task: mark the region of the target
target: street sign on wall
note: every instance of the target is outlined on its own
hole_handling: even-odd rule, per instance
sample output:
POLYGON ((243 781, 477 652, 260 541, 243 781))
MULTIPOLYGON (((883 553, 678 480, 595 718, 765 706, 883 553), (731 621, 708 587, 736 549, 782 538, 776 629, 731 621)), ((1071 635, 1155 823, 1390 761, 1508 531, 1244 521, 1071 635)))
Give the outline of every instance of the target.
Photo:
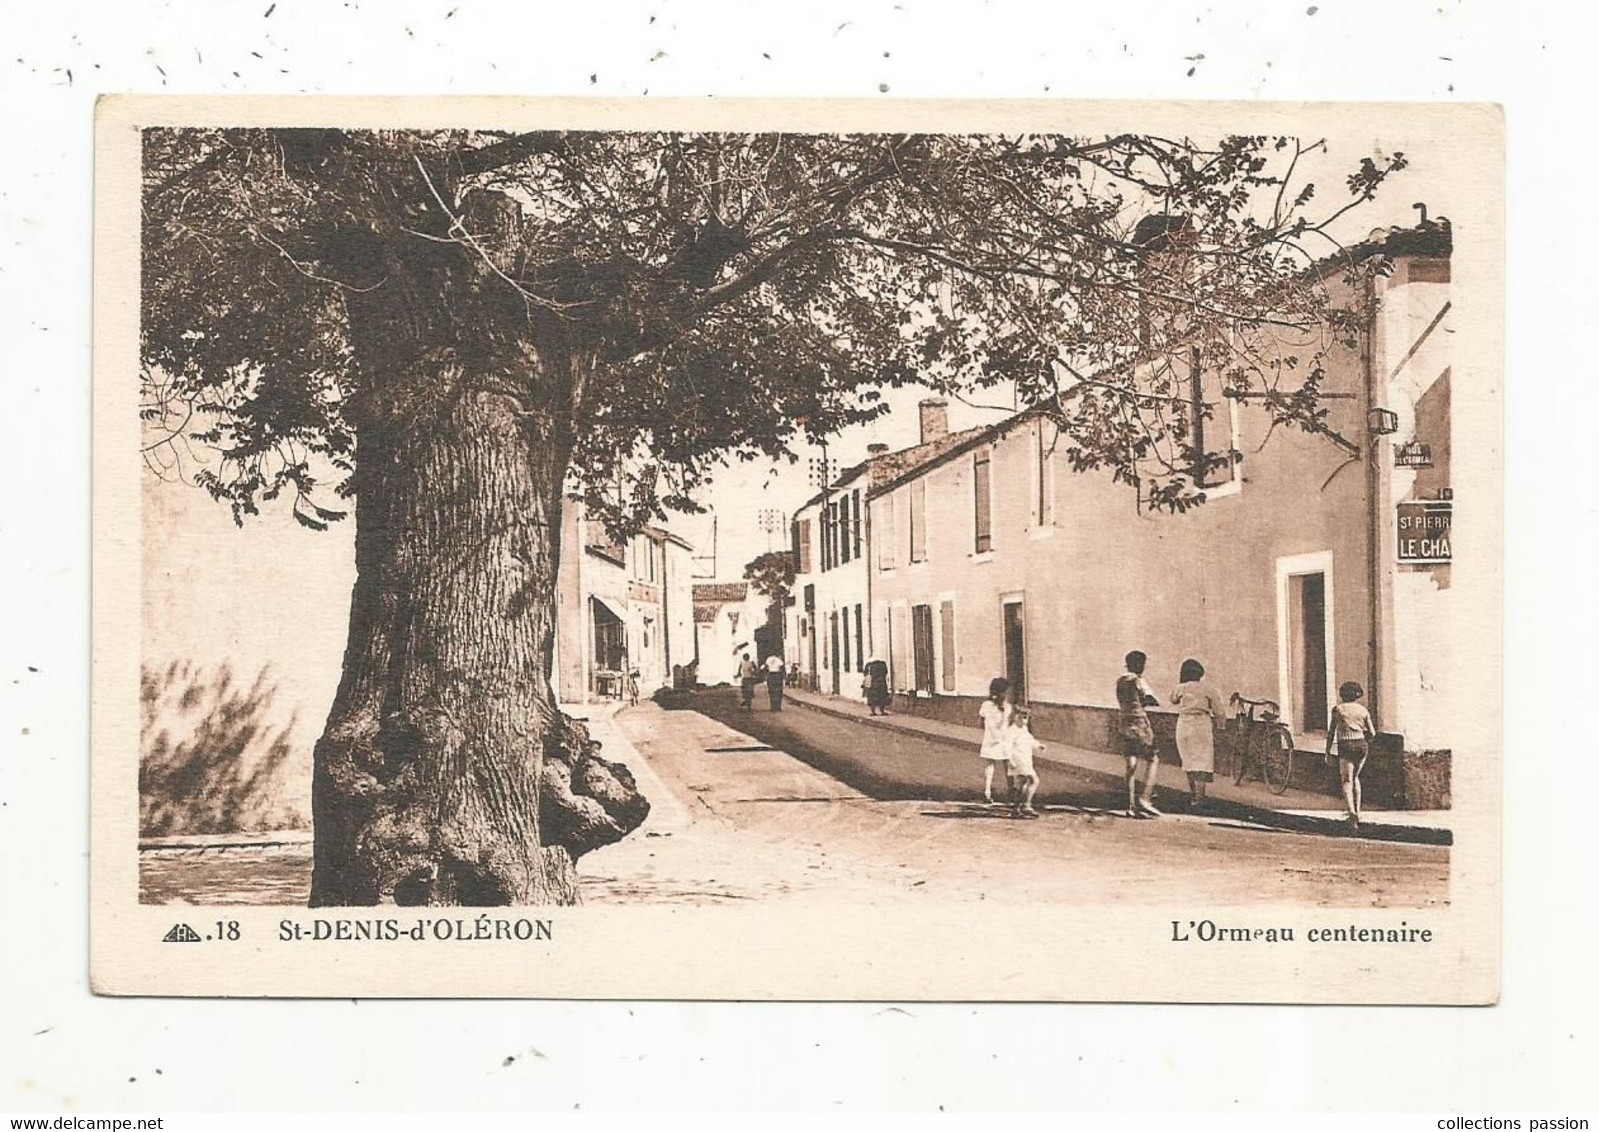
POLYGON ((1432 452, 1430 444, 1412 442, 1399 445, 1394 450, 1394 467, 1405 468, 1429 468, 1433 466, 1432 452))
POLYGON ((1438 564, 1451 562, 1452 500, 1421 500, 1400 502, 1397 506, 1398 563, 1403 564, 1438 564))

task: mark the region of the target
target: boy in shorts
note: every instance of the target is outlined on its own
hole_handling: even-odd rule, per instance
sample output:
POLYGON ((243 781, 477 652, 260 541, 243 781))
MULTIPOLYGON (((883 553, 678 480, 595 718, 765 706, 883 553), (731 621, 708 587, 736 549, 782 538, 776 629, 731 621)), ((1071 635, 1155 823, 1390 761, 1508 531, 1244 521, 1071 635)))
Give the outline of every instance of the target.
POLYGON ((1127 813, 1129 817, 1159 817, 1161 812, 1153 805, 1152 796, 1158 764, 1152 726, 1146 709, 1159 703, 1143 677, 1148 657, 1142 651, 1134 650, 1125 656, 1126 671, 1116 682, 1115 690, 1118 707, 1117 737, 1126 761, 1127 813))

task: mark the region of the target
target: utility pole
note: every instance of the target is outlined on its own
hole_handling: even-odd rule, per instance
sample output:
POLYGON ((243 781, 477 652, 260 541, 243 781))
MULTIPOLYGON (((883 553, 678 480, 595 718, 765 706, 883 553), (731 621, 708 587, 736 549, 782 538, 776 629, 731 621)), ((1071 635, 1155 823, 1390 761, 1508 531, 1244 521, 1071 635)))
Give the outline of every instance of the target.
POLYGON ((827 531, 820 548, 825 563, 836 556, 836 533, 829 520, 830 490, 837 474, 836 463, 829 455, 827 442, 823 440, 818 443, 822 455, 811 459, 809 475, 811 481, 822 493, 820 511, 822 531, 827 531), (835 552, 830 556, 826 552, 829 547, 835 552))
POLYGON ((697 567, 692 576, 696 578, 715 578, 717 571, 718 516, 712 508, 711 513, 712 525, 710 555, 697 554, 693 556, 693 561, 697 567), (700 571, 699 566, 708 560, 710 564, 709 570, 705 572, 700 571))

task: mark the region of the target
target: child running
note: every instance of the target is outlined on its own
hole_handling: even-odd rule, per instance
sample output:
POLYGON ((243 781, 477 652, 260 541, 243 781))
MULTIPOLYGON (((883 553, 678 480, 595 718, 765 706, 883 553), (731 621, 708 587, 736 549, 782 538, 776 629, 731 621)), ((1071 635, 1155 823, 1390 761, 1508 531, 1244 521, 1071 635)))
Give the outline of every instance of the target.
POLYGON ((1017 707, 1013 711, 1006 733, 1005 742, 1009 757, 1008 772, 1011 788, 1012 815, 1016 817, 1037 818, 1039 814, 1032 804, 1039 782, 1033 758, 1045 748, 1033 737, 1029 726, 1031 714, 1027 708, 1017 707))
POLYGON ((988 697, 980 707, 979 714, 983 729, 983 736, 979 754, 984 764, 984 800, 987 805, 994 805, 993 784, 996 768, 1009 766, 1007 730, 1012 711, 1009 700, 1010 684, 1005 677, 997 677, 991 681, 988 697))
POLYGON ((1360 684, 1349 680, 1339 687, 1340 703, 1332 709, 1328 730, 1327 751, 1329 758, 1336 752, 1339 764, 1341 785, 1348 812, 1345 818, 1352 829, 1359 830, 1361 799, 1360 774, 1369 753, 1369 741, 1377 734, 1370 712, 1359 701, 1364 695, 1360 684))

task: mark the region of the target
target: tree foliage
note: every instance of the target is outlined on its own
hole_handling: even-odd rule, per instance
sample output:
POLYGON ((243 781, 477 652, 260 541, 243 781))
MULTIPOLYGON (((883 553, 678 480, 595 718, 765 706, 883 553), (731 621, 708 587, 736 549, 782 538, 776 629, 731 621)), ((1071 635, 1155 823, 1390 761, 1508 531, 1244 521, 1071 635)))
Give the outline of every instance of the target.
POLYGON ((149 462, 166 472, 189 445, 214 449, 194 478, 241 517, 282 495, 312 528, 342 517, 362 439, 476 388, 511 394, 569 456, 568 488, 617 531, 695 504, 694 494, 721 461, 792 458, 797 445, 879 414, 882 388, 919 380, 959 394, 1010 383, 1023 403, 1054 405, 1072 461, 1139 481, 1156 506, 1182 507, 1199 497, 1189 419, 1173 410, 1195 348, 1233 389, 1254 391, 1281 422, 1320 432, 1319 360, 1340 333, 1339 313, 1307 263, 1327 250, 1328 224, 1371 197, 1405 160, 1365 158, 1345 182, 1342 201, 1313 214, 1322 189, 1295 180, 1299 160, 1324 144, 1283 137, 848 135, 229 129, 148 129, 145 133, 142 355, 149 462))
POLYGON ((792 590, 796 575, 797 566, 793 553, 787 550, 766 552, 751 560, 744 568, 744 577, 757 592, 777 603, 784 602, 792 590))

